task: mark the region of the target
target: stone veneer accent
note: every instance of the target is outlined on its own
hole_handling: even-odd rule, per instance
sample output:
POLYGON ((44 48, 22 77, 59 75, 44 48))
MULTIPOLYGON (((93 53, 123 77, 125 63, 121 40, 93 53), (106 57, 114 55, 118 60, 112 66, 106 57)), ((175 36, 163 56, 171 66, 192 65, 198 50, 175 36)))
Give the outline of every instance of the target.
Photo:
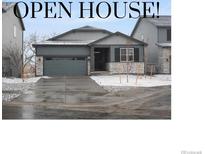
POLYGON ((171 48, 162 48, 159 54, 159 59, 160 73, 168 74, 171 73, 170 71, 171 67, 170 69, 171 61, 170 57, 171 55, 171 48))
POLYGON ((128 73, 143 74, 144 74, 144 62, 134 62, 130 63, 120 62, 111 62, 106 64, 107 68, 107 69, 111 74, 122 73, 127 73, 127 67, 128 69, 128 73))

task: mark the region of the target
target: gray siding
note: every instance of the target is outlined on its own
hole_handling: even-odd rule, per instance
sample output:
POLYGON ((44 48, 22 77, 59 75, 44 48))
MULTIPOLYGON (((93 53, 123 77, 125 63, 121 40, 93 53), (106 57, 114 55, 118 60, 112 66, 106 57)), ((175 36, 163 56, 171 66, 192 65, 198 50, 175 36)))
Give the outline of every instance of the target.
MULTIPOLYGON (((5 58, 10 56, 9 52, 14 51, 20 56, 21 54, 22 56, 23 46, 23 30, 19 19, 16 17, 15 16, 13 12, 13 7, 10 8, 10 9, 5 12, 2 13, 2 58, 2 65, 3 73, 2 75, 10 76, 14 76, 19 77, 20 73, 20 71, 13 65, 17 65, 11 63, 10 59, 5 58), (16 38, 14 35, 14 25, 16 28, 16 38), (9 62, 9 67, 8 65, 9 62), (7 61, 4 61, 5 60, 7 61)), ((21 64, 22 62, 23 61, 19 62, 21 64)))
POLYGON ((68 41, 69 40, 93 40, 93 41, 104 37, 110 34, 108 33, 107 33, 100 31, 74 31, 57 38, 56 40, 68 41))
MULTIPOLYGON (((98 45, 114 45, 118 44, 125 45, 135 45, 137 44, 136 41, 135 41, 131 39, 129 39, 123 36, 119 35, 115 34, 117 35, 114 35, 105 39, 102 40, 93 44, 98 45)), ((138 44, 143 44, 139 42, 138 44)))
POLYGON ((158 46, 156 44, 158 40, 157 34, 158 32, 157 27, 156 27, 152 24, 146 20, 146 18, 145 18, 143 19, 142 19, 138 26, 138 27, 134 33, 133 38, 135 38, 143 41, 147 43, 148 45, 149 46, 145 47, 147 52, 146 55, 147 63, 159 64, 158 63, 158 46))
POLYGON ((89 47, 83 46, 38 46, 37 48, 36 46, 37 56, 86 56, 90 55, 90 51, 89 47))
POLYGON ((23 39, 23 30, 20 23, 20 20, 16 17, 15 16, 13 12, 13 7, 6 11, 8 12, 2 13, 2 44, 3 56, 7 56, 7 50, 8 48, 12 48, 19 49, 21 53, 22 52, 23 46, 22 47, 23 39), (16 37, 14 37, 14 26, 16 26, 16 37))
POLYGON ((169 43, 172 41, 167 41, 167 29, 171 29, 171 27, 166 27, 162 28, 164 27, 159 27, 158 30, 158 42, 161 43, 169 43))

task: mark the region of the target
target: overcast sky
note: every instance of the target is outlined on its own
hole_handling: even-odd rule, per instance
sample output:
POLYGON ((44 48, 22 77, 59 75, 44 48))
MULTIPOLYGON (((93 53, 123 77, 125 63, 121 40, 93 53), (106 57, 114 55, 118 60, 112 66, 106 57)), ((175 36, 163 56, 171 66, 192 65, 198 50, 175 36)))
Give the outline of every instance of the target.
MULTIPOLYGON (((87 25, 94 26, 94 27, 103 28, 112 31, 112 32, 119 31, 129 35, 133 29, 137 21, 137 19, 129 19, 127 14, 127 17, 123 19, 118 19, 112 16, 106 19, 101 19, 96 17, 93 19, 79 19, 79 1, 82 1, 86 3, 89 1, 94 1, 95 6, 96 5, 103 0, 70 0, 71 1, 73 2, 72 7, 72 18, 67 17, 66 15, 61 19, 44 19, 43 17, 45 14, 44 8, 42 12, 38 13, 36 19, 32 19, 30 18, 31 12, 30 10, 28 17, 24 18, 24 22, 26 30, 24 36, 27 37, 32 33, 36 33, 41 36, 48 35, 55 33, 59 34, 69 30, 87 25)), ((170 15, 171 13, 171 0, 158 0, 160 3, 160 14, 163 15, 170 15)), ((133 1, 135 0, 114 0, 117 1, 123 6, 123 1, 129 2, 128 3, 133 1)), ((106 12, 106 9, 102 8, 101 9, 102 14, 106 12)), ((110 3, 113 9, 112 1, 113 0, 108 0, 106 1, 110 3)), ((61 0, 66 5, 69 0, 61 0)), ((21 9, 22 14, 23 14, 25 10, 22 6, 20 9, 21 9)), ((58 9, 57 7, 53 10, 58 14, 58 9)), ((30 4, 28 0, 24 1, 30 6, 30 4)), ((127 6, 127 13, 131 12, 127 6)), ((119 8, 124 11, 123 7, 119 8)), ((40 2, 42 3, 45 2, 41 0, 40 2)), ((86 8, 89 5, 85 5, 86 8)), ((137 13, 133 13, 134 16, 137 13)), ((150 0, 153 1, 157 1, 155 0, 150 0)), ((51 0, 49 1, 53 1, 55 0, 51 0)), ((120 12, 118 13, 122 13, 122 11, 120 12)), ((142 7, 139 8, 142 9, 142 7)))

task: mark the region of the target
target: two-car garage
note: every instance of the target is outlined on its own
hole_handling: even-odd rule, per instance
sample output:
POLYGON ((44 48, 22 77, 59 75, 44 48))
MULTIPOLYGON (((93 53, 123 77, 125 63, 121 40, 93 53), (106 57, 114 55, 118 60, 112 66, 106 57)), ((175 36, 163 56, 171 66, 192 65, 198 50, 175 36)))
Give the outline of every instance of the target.
POLYGON ((51 76, 81 76, 88 75, 88 63, 87 59, 90 54, 90 51, 88 47, 84 46, 80 46, 60 45, 45 45, 43 46, 37 46, 36 49, 37 53, 37 57, 42 57, 42 63, 37 65, 42 65, 41 73, 36 74, 38 75, 51 76))
POLYGON ((45 58, 44 59, 43 74, 47 76, 72 76, 87 75, 87 64, 86 57, 51 57, 47 57, 45 58))

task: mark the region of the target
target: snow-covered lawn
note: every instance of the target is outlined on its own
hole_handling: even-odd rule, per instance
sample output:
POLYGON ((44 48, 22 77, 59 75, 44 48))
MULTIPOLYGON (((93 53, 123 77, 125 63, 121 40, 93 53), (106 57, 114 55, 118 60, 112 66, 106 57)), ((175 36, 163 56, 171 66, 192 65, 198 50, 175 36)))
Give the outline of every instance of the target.
POLYGON ((16 83, 36 83, 39 79, 44 78, 50 78, 46 76, 43 77, 35 77, 22 79, 20 78, 2 78, 2 83, 10 83, 10 84, 14 83, 18 84, 16 83))
POLYGON ((31 78, 28 78, 23 80, 20 78, 2 78, 2 101, 5 102, 9 102, 20 95, 24 92, 25 92, 39 80, 39 79, 44 78, 49 78, 47 77, 35 77, 31 78))
POLYGON ((128 83, 127 80, 127 75, 108 75, 106 76, 91 76, 92 79, 97 83, 102 86, 123 86, 140 87, 153 87, 158 86, 171 85, 171 75, 163 75, 145 76, 139 76, 138 79, 136 75, 128 75, 128 83))
POLYGON ((24 80, 20 78, 2 78, 2 83, 16 84, 21 83, 33 83, 37 82, 40 78, 41 77, 35 77, 31 78, 25 79, 24 80))

